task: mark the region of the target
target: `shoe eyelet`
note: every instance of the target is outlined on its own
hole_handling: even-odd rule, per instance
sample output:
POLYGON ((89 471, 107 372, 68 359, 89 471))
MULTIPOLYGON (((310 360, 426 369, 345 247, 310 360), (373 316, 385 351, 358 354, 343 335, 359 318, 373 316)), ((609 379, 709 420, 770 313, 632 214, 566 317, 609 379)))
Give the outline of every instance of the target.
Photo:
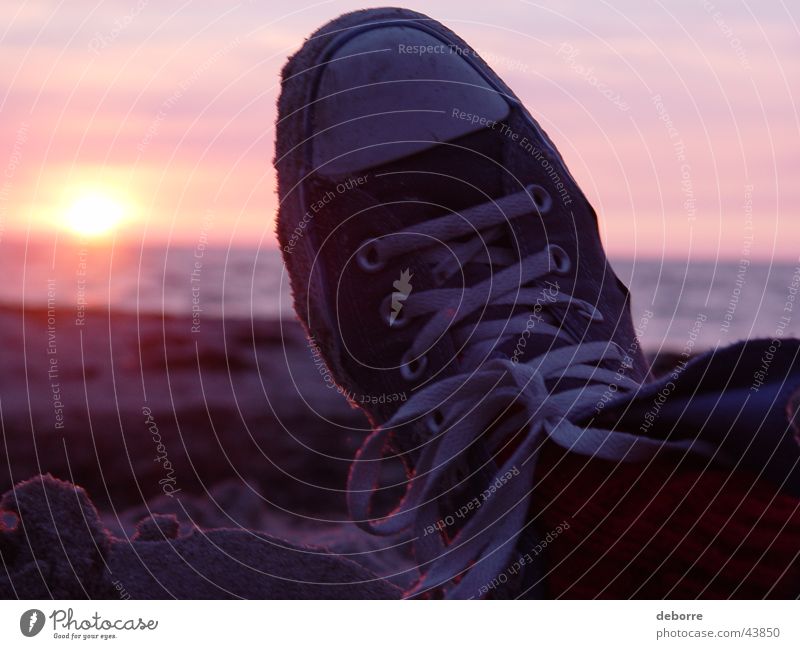
POLYGON ((444 416, 438 408, 437 410, 432 411, 426 419, 426 426, 429 432, 434 435, 439 433, 444 423, 444 416))
POLYGON ((551 243, 548 247, 548 252, 554 268, 554 272, 563 275, 567 274, 572 269, 572 263, 570 258, 566 251, 561 247, 551 243))
POLYGON ((402 378, 409 382, 418 379, 426 370, 428 362, 427 356, 423 355, 415 358, 409 358, 411 352, 409 350, 403 357, 401 362, 400 371, 402 378))
POLYGON ((553 203, 551 195, 543 186, 532 184, 526 188, 533 200, 539 212, 543 214, 549 212, 553 203))
POLYGON ((356 253, 356 260, 360 268, 366 272, 372 273, 380 270, 385 266, 385 262, 380 258, 376 244, 378 240, 373 238, 363 242, 356 253))
POLYGON ((389 294, 382 300, 380 307, 380 312, 381 318, 385 323, 389 327, 396 330, 401 329, 408 325, 410 319, 407 314, 407 310, 403 304, 399 312, 395 316, 393 321, 392 318, 392 300, 393 294, 389 294))

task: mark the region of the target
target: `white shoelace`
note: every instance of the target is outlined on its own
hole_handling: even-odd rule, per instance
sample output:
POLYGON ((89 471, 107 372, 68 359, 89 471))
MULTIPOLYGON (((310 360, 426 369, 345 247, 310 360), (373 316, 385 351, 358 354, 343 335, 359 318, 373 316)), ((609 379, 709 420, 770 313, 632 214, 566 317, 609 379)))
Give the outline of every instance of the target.
MULTIPOLYGON (((538 454, 546 438, 573 452, 618 461, 643 461, 666 447, 711 454, 712 446, 696 441, 662 441, 623 432, 577 426, 569 416, 587 415, 587 409, 604 397, 613 382, 622 391, 638 389, 640 383, 598 365, 605 360, 621 364, 625 355, 613 341, 582 343, 575 329, 537 321, 529 335, 541 335, 571 343, 522 363, 505 358, 488 358, 498 343, 520 335, 528 326, 529 313, 460 327, 461 321, 488 305, 532 304, 541 294, 541 288, 519 288, 529 283, 554 278, 553 246, 512 264, 510 251, 489 249, 493 262, 509 266, 467 289, 434 289, 414 294, 406 301, 407 317, 428 317, 405 358, 416 359, 448 330, 458 345, 463 346, 461 365, 466 371, 431 384, 410 398, 394 416, 365 440, 352 467, 348 487, 348 500, 352 517, 364 530, 383 535, 405 534, 412 539, 421 576, 410 596, 440 587, 448 598, 474 598, 512 563, 519 536, 527 524, 538 454), (389 515, 376 519, 371 512, 392 429, 425 418, 432 434, 425 442, 401 500, 389 515), (452 472, 473 444, 483 444, 490 459, 507 456, 494 473, 500 486, 480 500, 447 545, 438 530, 457 513, 441 510, 441 498, 462 483, 454 484, 452 472), (577 379, 580 388, 562 388, 562 382, 575 385, 577 379), (459 303, 457 319, 453 303, 459 303), (498 477, 514 475, 505 482, 498 477)), ((535 210, 527 190, 462 212, 441 217, 403 231, 449 241, 468 232, 480 232, 478 247, 472 240, 453 243, 445 250, 423 252, 440 277, 447 278, 503 233, 498 226, 535 210)), ((601 317, 591 304, 557 291, 542 307, 562 310, 569 304, 571 312, 589 320, 601 317)), ((388 259, 413 249, 413 237, 390 237, 372 242, 380 259, 388 259)))

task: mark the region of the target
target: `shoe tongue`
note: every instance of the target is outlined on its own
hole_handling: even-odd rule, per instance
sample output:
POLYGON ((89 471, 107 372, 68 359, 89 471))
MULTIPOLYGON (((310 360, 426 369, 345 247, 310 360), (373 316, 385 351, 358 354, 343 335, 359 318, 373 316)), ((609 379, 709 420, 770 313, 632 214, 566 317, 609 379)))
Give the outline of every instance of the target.
POLYGON ((378 199, 385 202, 398 201, 408 201, 407 205, 391 206, 403 214, 403 222, 409 225, 452 211, 460 211, 486 201, 490 198, 498 198, 503 194, 502 161, 503 144, 498 132, 488 129, 484 129, 435 146, 418 153, 374 169, 375 183, 372 188, 378 199))
MULTIPOLYGON (((382 177, 383 182, 380 186, 381 200, 409 201, 405 204, 396 206, 403 222, 409 225, 454 212, 460 212, 505 195, 503 172, 503 137, 493 129, 483 129, 431 148, 388 165, 380 171, 391 173, 382 177)), ((464 275, 457 271, 440 287, 447 288, 460 288, 473 285, 489 277, 492 269, 488 264, 472 262, 461 267, 464 275)), ((451 245, 455 240, 447 240, 437 245, 451 245)), ((504 241, 496 240, 491 245, 504 245, 504 241)), ((461 240, 465 240, 479 235, 472 233, 461 240)), ((486 253, 482 252, 477 256, 485 258, 486 253)))
MULTIPOLYGON (((499 130, 484 129, 373 170, 375 182, 370 179, 370 191, 376 199, 384 203, 397 203, 389 206, 405 227, 456 211, 461 211, 506 195, 503 160, 504 138, 499 130)), ((502 268, 485 263, 487 252, 483 250, 477 254, 477 260, 466 264, 458 271, 439 286, 426 288, 461 288, 473 286, 487 279, 502 268)), ((490 305, 473 313, 463 321, 463 325, 510 318, 512 314, 528 310, 530 305, 490 305)), ((515 250, 510 227, 506 236, 487 241, 487 245, 515 250)), ((516 336, 511 336, 497 348, 499 356, 510 357, 516 345, 516 336)), ((443 241, 440 245, 452 245, 453 241, 443 241)))
MULTIPOLYGON (((462 211, 510 193, 504 180, 503 151, 507 143, 499 128, 481 130, 372 170, 369 191, 380 203, 391 203, 390 208, 405 228, 453 212, 462 211)), ((504 339, 491 356, 512 358, 521 363, 565 344, 562 340, 554 340, 547 336, 523 336, 524 330, 512 331, 510 326, 504 339)), ((481 249, 474 261, 464 265, 441 285, 423 287, 415 284, 415 289, 450 288, 461 289, 476 285, 500 271, 501 267, 485 264, 487 252, 481 249)), ((484 322, 509 320, 515 314, 530 312, 534 305, 521 302, 516 305, 488 305, 471 314, 460 323, 459 328, 484 322)), ((512 251, 516 250, 509 225, 506 235, 486 243, 494 247, 507 247, 512 251)), ((558 321, 548 314, 548 308, 541 308, 539 318, 558 326, 558 321)), ((527 228, 515 228, 517 237, 525 235, 527 228)), ((543 307, 553 301, 545 296, 542 300, 543 307)), ((451 245, 453 241, 443 241, 440 245, 451 245)), ((562 290, 566 291, 570 288, 563 285, 562 290)))

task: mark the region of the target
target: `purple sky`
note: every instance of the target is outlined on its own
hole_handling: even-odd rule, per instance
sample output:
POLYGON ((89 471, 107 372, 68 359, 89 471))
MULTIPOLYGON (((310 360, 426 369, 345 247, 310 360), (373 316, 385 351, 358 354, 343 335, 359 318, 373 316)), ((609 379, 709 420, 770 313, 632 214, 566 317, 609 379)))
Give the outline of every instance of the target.
MULTIPOLYGON (((796 260, 800 250, 800 123, 794 94, 800 86, 800 6, 783 2, 624 1, 604 2, 496 0, 488 3, 409 2, 457 31, 495 67, 551 135, 600 215, 606 247, 616 256, 739 257, 746 245, 752 257, 796 260)), ((312 30, 341 12, 366 6, 355 2, 162 2, 139 0, 5 1, 0 33, 0 226, 4 237, 64 235, 70 205, 90 191, 108 195, 125 207, 125 218, 115 233, 118 241, 193 244, 206 235, 211 245, 274 245, 275 182, 272 167, 275 107, 280 66, 312 30)))

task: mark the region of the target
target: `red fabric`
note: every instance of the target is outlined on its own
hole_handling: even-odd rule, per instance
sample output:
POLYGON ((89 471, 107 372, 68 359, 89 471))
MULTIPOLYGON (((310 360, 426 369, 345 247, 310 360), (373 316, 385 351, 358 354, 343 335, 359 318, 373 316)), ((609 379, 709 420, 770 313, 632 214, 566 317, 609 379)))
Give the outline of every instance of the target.
POLYGON ((577 598, 797 598, 800 594, 800 501, 749 475, 709 469, 668 457, 646 464, 622 464, 580 457, 550 446, 542 453, 533 512, 543 535, 561 525, 563 529, 544 548, 548 569, 548 589, 550 597, 577 598), (563 531, 565 520, 570 527, 563 531))

